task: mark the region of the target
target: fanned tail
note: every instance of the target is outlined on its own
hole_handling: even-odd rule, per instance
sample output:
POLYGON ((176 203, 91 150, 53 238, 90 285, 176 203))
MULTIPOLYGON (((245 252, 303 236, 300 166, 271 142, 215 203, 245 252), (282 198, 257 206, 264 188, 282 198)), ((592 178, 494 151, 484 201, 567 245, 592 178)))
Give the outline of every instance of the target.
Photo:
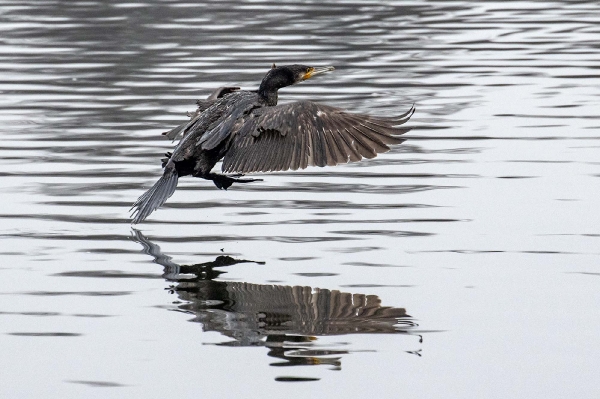
POLYGON ((164 204, 168 198, 172 196, 177 186, 178 180, 178 174, 174 162, 168 162, 164 170, 163 176, 145 193, 133 204, 131 210, 133 210, 132 217, 132 224, 137 224, 143 221, 155 210, 164 204))

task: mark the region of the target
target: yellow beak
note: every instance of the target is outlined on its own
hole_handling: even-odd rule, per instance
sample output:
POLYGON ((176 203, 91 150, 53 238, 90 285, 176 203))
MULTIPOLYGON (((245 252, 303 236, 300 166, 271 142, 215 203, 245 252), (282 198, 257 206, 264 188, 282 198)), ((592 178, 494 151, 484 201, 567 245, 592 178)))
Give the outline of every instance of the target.
POLYGON ((303 76, 303 80, 306 80, 312 78, 312 77, 326 72, 333 71, 335 68, 332 66, 327 66, 323 67, 319 67, 313 68, 311 67, 307 73, 303 76))

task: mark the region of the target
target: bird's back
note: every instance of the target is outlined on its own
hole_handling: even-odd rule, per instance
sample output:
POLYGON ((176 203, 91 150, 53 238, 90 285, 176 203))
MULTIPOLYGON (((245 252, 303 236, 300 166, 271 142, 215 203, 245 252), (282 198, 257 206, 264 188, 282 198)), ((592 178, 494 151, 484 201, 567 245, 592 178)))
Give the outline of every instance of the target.
POLYGON ((196 121, 191 124, 186 130, 185 135, 173 152, 172 159, 176 162, 180 162, 197 158, 199 151, 209 151, 217 149, 220 145, 225 143, 232 131, 235 131, 236 124, 242 124, 244 116, 251 110, 256 107, 260 106, 258 102, 258 96, 255 92, 243 91, 236 91, 221 98, 199 115, 196 121))

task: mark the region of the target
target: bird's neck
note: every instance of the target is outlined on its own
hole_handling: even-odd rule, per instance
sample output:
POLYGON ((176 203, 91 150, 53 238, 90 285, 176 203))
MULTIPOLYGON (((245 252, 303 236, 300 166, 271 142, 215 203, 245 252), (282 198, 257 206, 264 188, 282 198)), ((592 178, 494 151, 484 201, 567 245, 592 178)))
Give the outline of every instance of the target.
POLYGON ((277 105, 278 99, 278 88, 266 82, 263 81, 260 86, 258 90, 258 94, 261 101, 265 103, 269 106, 273 106, 277 105))

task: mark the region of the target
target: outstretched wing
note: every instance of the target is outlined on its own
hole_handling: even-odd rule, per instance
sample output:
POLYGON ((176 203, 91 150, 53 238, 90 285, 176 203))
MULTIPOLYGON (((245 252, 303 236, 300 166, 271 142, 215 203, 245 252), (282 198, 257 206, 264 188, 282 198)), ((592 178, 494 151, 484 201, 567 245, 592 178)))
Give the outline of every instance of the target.
POLYGON ((363 158, 373 158, 379 153, 388 152, 390 144, 401 144, 404 140, 398 137, 411 129, 395 127, 407 122, 414 112, 414 106, 404 114, 394 118, 390 118, 348 113, 341 109, 308 101, 293 103, 258 109, 247 116, 247 120, 233 135, 231 145, 223 161, 222 170, 228 172, 245 173, 304 169, 308 166, 322 166, 359 161, 363 158))

